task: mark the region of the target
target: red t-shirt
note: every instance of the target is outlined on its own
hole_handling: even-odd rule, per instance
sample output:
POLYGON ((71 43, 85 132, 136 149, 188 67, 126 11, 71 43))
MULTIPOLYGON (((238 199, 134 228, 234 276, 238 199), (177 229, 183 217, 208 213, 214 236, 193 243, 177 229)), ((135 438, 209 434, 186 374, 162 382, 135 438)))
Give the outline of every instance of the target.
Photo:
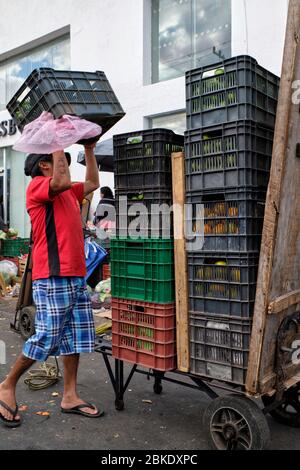
POLYGON ((52 276, 59 276, 63 277, 68 276, 84 277, 86 274, 86 267, 84 249, 84 238, 79 205, 82 201, 84 197, 84 183, 74 183, 71 189, 52 197, 49 194, 51 177, 42 177, 34 177, 27 188, 26 205, 31 221, 33 238, 33 280, 48 278, 52 276))

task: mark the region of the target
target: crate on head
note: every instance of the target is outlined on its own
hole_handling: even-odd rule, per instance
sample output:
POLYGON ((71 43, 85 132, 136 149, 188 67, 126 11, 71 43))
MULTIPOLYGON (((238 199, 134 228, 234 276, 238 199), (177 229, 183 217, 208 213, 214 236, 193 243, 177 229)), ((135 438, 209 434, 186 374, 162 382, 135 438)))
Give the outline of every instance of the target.
POLYGON ((139 190, 158 188, 171 191, 172 186, 171 165, 171 154, 175 152, 179 152, 183 151, 184 143, 184 137, 166 129, 149 129, 114 136, 113 140, 114 144, 115 170, 115 186, 117 190, 131 190, 136 187, 139 190))
POLYGON ((262 127, 251 121, 238 121, 187 131, 185 135, 186 191, 212 190, 216 188, 224 188, 247 187, 255 189, 262 188, 266 190, 269 180, 274 132, 267 128, 262 127))
POLYGON ((252 326, 252 320, 243 320, 232 318, 220 318, 203 313, 190 312, 190 371, 194 374, 209 378, 239 385, 244 385, 246 378, 248 364, 250 341, 252 326))
POLYGON ((22 131, 25 125, 38 118, 43 111, 51 112, 55 118, 60 118, 65 114, 78 116, 101 125, 102 129, 102 135, 117 123, 125 114, 104 72, 96 71, 96 72, 62 71, 49 68, 40 68, 34 70, 28 77, 7 105, 8 110, 14 119, 20 131, 22 131))
POLYGON ((186 198, 186 221, 189 234, 196 240, 204 236, 203 251, 232 252, 260 251, 265 204, 266 192, 248 191, 240 188, 240 192, 231 190, 200 193, 188 192, 186 198))
POLYGON ((259 252, 237 253, 188 253, 189 295, 189 303, 191 311, 196 312, 204 312, 211 315, 230 317, 237 317, 249 319, 253 314, 256 290, 257 276, 259 257, 259 252))
POLYGON ((117 238, 111 240, 111 289, 113 297, 140 300, 147 302, 155 302, 164 304, 174 302, 175 297, 174 288, 174 244, 173 240, 155 239, 140 239, 138 240, 117 238))
POLYGON ((199 68, 186 72, 187 130, 243 119, 249 119, 274 128, 280 80, 279 78, 259 65, 256 60, 248 56, 238 56, 215 64, 199 68))
POLYGON ((173 221, 172 198, 171 191, 158 189, 154 189, 136 192, 130 191, 116 191, 116 233, 117 237, 146 238, 144 237, 171 239, 173 232, 173 221))

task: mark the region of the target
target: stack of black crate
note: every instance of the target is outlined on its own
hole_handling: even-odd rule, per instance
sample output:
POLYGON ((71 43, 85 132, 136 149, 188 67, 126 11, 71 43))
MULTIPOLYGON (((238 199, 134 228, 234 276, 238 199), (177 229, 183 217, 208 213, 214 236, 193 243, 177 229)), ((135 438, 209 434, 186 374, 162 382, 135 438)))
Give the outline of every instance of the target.
POLYGON ((190 370, 195 374, 240 385, 244 385, 247 368, 250 337, 256 289, 256 283, 266 195, 270 169, 279 85, 279 78, 263 68, 251 57, 239 56, 211 66, 196 69, 186 73, 187 109, 187 131, 185 135, 186 179, 186 203, 192 206, 188 211, 188 222, 195 235, 195 241, 188 244, 190 323, 190 370))

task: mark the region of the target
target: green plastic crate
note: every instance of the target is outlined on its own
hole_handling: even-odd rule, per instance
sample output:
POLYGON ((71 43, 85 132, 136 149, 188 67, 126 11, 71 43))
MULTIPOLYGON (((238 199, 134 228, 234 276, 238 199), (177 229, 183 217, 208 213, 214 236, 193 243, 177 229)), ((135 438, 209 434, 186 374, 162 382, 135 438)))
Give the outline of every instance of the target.
POLYGON ((174 242, 170 239, 142 239, 136 240, 121 238, 111 240, 111 288, 113 297, 140 300, 148 302, 165 303, 173 302, 175 298, 174 275, 174 242))
POLYGON ((29 250, 29 247, 30 239, 24 239, 18 238, 20 239, 11 239, 1 240, 1 256, 8 257, 17 257, 24 254, 28 254, 29 250))

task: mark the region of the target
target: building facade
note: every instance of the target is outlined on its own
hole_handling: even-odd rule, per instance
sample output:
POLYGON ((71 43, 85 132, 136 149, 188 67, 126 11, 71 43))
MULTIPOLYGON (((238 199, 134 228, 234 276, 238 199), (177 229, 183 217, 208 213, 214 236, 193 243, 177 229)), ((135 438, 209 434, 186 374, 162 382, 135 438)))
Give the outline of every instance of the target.
MULTIPOLYGON (((220 59, 242 54, 248 54, 256 58, 261 65, 280 76, 288 4, 288 0, 53 0, 0 0, 1 13, 0 20, 0 197, 1 209, 9 223, 19 231, 20 236, 28 236, 30 229, 25 207, 25 193, 29 180, 23 173, 25 155, 12 149, 18 135, 5 106, 24 80, 34 68, 45 66, 56 68, 89 71, 104 70, 127 115, 103 138, 109 138, 114 134, 154 127, 166 127, 183 134, 185 128, 185 71, 203 65, 216 62, 220 59)), ((74 145, 69 150, 72 156, 71 172, 73 180, 83 180, 85 168, 76 163, 80 146, 74 145)), ((101 172, 101 184, 113 186, 113 175, 101 172)))

